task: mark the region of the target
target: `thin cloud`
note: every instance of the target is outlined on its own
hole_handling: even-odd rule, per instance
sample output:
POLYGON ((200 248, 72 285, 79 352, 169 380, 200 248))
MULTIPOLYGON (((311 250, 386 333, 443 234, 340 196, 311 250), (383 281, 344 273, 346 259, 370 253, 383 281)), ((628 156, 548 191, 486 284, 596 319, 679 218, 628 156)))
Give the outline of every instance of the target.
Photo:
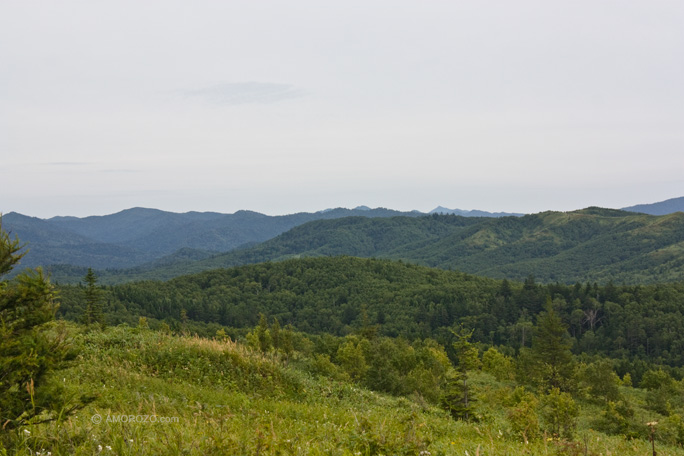
POLYGON ((306 95, 305 91, 289 84, 250 82, 244 82, 240 83, 224 83, 201 89, 191 90, 182 90, 178 92, 186 98, 196 98, 212 104, 226 106, 230 106, 248 104, 270 104, 302 97, 306 95))
POLYGON ((84 162, 70 162, 64 161, 66 162, 50 162, 46 163, 46 165, 53 166, 84 166, 89 165, 92 163, 84 162))
POLYGON ((102 169, 98 171, 101 173, 134 173, 139 172, 139 170, 133 169, 102 169))

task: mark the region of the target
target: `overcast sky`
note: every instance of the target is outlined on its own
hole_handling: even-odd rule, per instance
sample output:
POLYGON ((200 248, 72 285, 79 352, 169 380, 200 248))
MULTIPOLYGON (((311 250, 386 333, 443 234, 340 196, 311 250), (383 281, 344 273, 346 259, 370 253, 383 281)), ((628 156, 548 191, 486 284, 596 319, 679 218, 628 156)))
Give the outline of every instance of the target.
POLYGON ((34 216, 105 214, 136 206, 183 212, 191 210, 229 212, 247 208, 272 215, 362 205, 428 211, 439 205, 452 208, 523 212, 576 209, 592 205, 618 207, 684 196, 684 1, 589 0, 415 1, 250 1, 0 0, 0 212, 15 211, 34 216))

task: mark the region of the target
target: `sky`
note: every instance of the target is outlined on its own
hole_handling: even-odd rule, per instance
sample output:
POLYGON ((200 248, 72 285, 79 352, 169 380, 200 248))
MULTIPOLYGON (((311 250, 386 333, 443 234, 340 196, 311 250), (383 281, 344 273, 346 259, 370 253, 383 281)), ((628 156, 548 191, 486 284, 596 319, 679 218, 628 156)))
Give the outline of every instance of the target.
POLYGON ((359 1, 330 2, 294 0, 284 1, 62 0, 58 1, 0 0, 0 213, 16 212, 37 217, 103 215, 134 207, 148 207, 177 212, 253 210, 271 215, 362 205, 424 211, 438 207, 531 213, 547 210, 573 210, 589 206, 620 207, 684 196, 684 1, 595 0, 359 1))

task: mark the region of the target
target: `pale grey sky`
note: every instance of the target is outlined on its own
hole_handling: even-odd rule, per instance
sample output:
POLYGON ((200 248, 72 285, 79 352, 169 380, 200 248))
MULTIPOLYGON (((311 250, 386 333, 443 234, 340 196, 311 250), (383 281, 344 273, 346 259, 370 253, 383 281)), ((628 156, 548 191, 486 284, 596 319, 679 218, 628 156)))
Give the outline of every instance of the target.
POLYGON ((362 205, 427 211, 439 205, 453 208, 524 212, 575 209, 592 205, 618 207, 684 196, 684 3, 680 1, 589 0, 445 1, 196 1, 102 0, 18 1, 0 0, 0 213, 14 211, 36 216, 107 214, 138 205, 180 212, 191 210, 229 212, 247 208, 272 215, 362 205))

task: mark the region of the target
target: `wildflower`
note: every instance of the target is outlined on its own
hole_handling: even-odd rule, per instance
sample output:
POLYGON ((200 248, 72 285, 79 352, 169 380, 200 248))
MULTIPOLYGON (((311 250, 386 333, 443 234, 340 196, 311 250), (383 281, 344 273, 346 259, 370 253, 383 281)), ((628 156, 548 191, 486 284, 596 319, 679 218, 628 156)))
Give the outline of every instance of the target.
POLYGON ((98 445, 98 451, 100 451, 101 452, 103 448, 101 445, 98 445))
POLYGON ((26 435, 30 435, 31 433, 29 430, 25 429, 24 428, 24 432, 26 435))
POLYGON ((106 449, 111 451, 112 449, 112 447, 108 445, 105 447, 106 449))

